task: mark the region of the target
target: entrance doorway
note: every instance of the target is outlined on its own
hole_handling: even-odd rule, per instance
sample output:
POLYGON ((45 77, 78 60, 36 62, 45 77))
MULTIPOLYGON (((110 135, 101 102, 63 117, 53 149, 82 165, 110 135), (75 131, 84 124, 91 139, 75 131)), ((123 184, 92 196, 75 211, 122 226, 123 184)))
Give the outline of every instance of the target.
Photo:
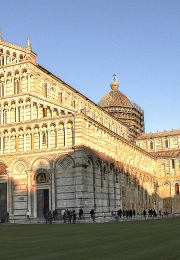
POLYGON ((37 191, 37 217, 40 218, 44 218, 45 213, 48 211, 49 211, 49 189, 40 189, 38 190, 37 191))
POLYGON ((0 183, 0 220, 3 216, 4 217, 5 214, 7 210, 7 183, 0 183))

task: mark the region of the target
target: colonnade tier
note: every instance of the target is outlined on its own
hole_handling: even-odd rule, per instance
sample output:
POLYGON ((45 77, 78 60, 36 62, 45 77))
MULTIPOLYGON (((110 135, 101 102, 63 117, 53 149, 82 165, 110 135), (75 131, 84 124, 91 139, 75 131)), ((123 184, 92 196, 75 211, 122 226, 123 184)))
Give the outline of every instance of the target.
POLYGON ((0 112, 1 117, 0 118, 0 122, 2 125, 5 124, 9 124, 19 122, 21 122, 29 120, 38 119, 49 117, 54 117, 72 114, 72 112, 65 110, 62 108, 55 107, 51 107, 45 104, 43 104, 37 103, 28 98, 27 98, 26 102, 21 99, 19 99, 17 103, 14 100, 10 103, 4 102, 3 107, 1 103, 0 112))
POLYGON ((51 124, 49 128, 48 125, 44 123, 41 128, 37 126, 33 129, 29 127, 25 130, 21 127, 17 133, 15 129, 11 129, 11 132, 7 131, 9 130, 4 130, 3 134, 1 134, 1 139, 0 146, 1 154, 17 152, 29 151, 39 149, 68 147, 72 147, 74 144, 74 137, 73 122, 69 120, 65 125, 61 121, 57 127, 56 128, 54 124, 51 124))

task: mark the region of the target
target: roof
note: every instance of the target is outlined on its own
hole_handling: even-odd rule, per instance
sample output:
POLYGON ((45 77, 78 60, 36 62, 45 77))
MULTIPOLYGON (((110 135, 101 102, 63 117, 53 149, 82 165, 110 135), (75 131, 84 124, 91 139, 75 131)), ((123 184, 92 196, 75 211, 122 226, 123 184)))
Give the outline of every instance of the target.
POLYGON ((169 150, 167 151, 153 152, 151 154, 156 157, 161 157, 166 158, 164 157, 168 158, 171 157, 171 158, 175 157, 173 158, 178 157, 180 157, 180 150, 169 150))
POLYGON ((156 138, 160 137, 164 137, 176 135, 180 135, 180 130, 172 130, 170 131, 159 132, 153 133, 143 134, 139 136, 138 136, 137 140, 156 138))
POLYGON ((121 92, 118 89, 119 85, 118 82, 115 81, 111 83, 111 88, 112 90, 105 95, 100 101, 98 104, 99 106, 104 107, 118 106, 127 107, 133 108, 133 106, 129 99, 121 92))

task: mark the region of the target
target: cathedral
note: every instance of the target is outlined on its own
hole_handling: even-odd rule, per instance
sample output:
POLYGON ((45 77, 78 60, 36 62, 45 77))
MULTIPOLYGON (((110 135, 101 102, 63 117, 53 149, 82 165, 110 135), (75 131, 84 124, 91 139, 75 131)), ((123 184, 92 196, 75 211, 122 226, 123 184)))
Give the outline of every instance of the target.
POLYGON ((23 47, 3 40, 1 34, 0 39, 0 164, 0 219, 7 210, 12 218, 23 218, 28 210, 32 218, 43 218, 47 210, 57 210, 59 218, 66 208, 77 211, 81 208, 88 214, 92 208, 97 212, 109 212, 115 209, 134 210, 141 213, 144 209, 152 209, 176 213, 180 213, 180 197, 179 193, 180 177, 180 130, 176 130, 146 134, 144 130, 144 112, 138 105, 130 101, 119 89, 119 85, 115 76, 110 86, 110 91, 96 104, 71 86, 44 68, 36 62, 36 54, 32 50, 30 40, 27 40, 27 46, 23 47))

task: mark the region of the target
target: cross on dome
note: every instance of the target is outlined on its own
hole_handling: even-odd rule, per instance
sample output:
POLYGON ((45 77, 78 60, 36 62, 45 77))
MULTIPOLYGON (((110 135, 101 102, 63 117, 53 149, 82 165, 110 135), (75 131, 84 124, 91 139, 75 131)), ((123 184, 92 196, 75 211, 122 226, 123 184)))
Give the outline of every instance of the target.
POLYGON ((116 82, 116 74, 115 75, 114 73, 113 78, 114 76, 113 81, 116 82))

